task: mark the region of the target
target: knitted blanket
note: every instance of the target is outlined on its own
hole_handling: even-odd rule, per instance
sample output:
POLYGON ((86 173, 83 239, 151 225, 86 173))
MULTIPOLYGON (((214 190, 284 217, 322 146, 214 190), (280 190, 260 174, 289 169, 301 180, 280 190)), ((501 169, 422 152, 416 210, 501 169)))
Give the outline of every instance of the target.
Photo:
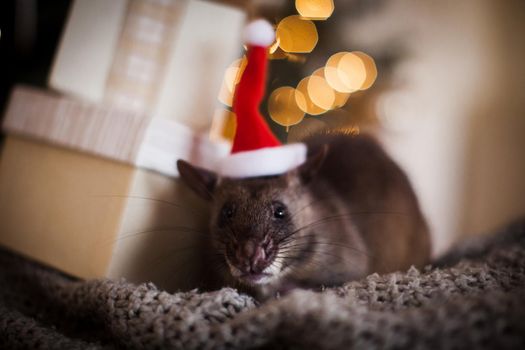
POLYGON ((258 304, 250 297, 228 288, 208 293, 194 291, 171 294, 159 290, 152 284, 133 285, 124 281, 106 280, 79 281, 6 251, 0 251, 0 348, 105 349, 124 348, 193 349, 306 348, 310 349, 439 348, 512 349, 525 348, 525 221, 513 225, 500 234, 459 247, 446 257, 421 271, 412 268, 408 271, 381 275, 375 274, 340 287, 319 292, 297 290, 281 298, 258 304))

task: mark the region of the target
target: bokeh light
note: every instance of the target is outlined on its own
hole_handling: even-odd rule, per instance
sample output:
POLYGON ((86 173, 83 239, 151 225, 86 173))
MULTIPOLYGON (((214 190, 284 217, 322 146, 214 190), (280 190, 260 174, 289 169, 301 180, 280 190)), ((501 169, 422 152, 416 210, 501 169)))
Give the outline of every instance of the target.
POLYGON ((227 85, 223 79, 223 83, 221 85, 218 96, 218 100, 225 105, 231 107, 233 103, 233 94, 232 92, 228 90, 227 85))
POLYGON ((231 63, 225 71, 223 81, 219 92, 218 99, 221 103, 231 107, 233 102, 233 97, 235 90, 235 88, 239 81, 246 66, 247 62, 247 59, 244 55, 242 58, 238 59, 231 63))
POLYGON ((285 52, 279 47, 278 47, 274 50, 276 51, 271 52, 269 49, 268 59, 272 60, 287 59, 289 54, 285 52))
POLYGON ((224 82, 229 92, 233 92, 236 84, 238 83, 237 76, 238 76, 239 68, 237 67, 228 67, 225 72, 224 77, 224 82))
POLYGON ((339 75, 339 77, 344 85, 351 90, 358 90, 362 87, 366 80, 367 74, 365 65, 362 59, 357 55, 353 53, 345 53, 340 59, 337 66, 339 75))
POLYGON ((347 102, 350 96, 350 93, 344 93, 338 92, 334 90, 335 96, 335 100, 333 105, 331 109, 335 109, 343 107, 347 102))
POLYGON ((233 94, 235 87, 238 83, 246 66, 247 62, 247 58, 244 56, 241 58, 236 60, 226 69, 224 77, 224 81, 229 91, 233 94))
POLYGON ((275 53, 279 47, 280 42, 279 38, 276 38, 274 43, 268 48, 268 53, 271 54, 275 53))
POLYGON ((213 117, 209 135, 210 139, 216 141, 232 141, 234 137, 236 129, 236 117, 235 113, 229 110, 220 108, 215 110, 213 117))
POLYGON ((360 88, 360 90, 365 90, 372 86, 376 79, 378 74, 377 69, 375 62, 372 57, 368 55, 365 53, 359 51, 353 52, 353 53, 361 59, 365 67, 366 74, 366 78, 364 82, 360 88))
POLYGON ((335 94, 333 89, 329 86, 324 77, 316 75, 312 75, 309 80, 307 85, 307 89, 308 95, 311 101, 317 106, 324 110, 328 110, 332 108, 335 102, 335 94))
POLYGON ((341 59, 347 52, 340 52, 335 54, 330 57, 325 65, 324 69, 325 78, 330 86, 335 90, 344 93, 349 93, 357 90, 356 89, 352 89, 347 86, 343 81, 340 76, 340 74, 345 74, 340 72, 339 67, 339 63, 341 59))
POLYGON ((309 96, 308 91, 308 87, 309 81, 311 77, 306 77, 300 81, 296 88, 296 93, 295 95, 297 104, 302 111, 311 115, 319 115, 326 112, 327 110, 320 107, 313 103, 309 96))
POLYGON ((298 105, 297 101, 303 105, 306 103, 304 97, 301 92, 297 92, 293 87, 285 86, 273 91, 268 100, 268 112, 273 121, 287 128, 292 125, 294 125, 302 121, 304 117, 304 112, 298 105))
POLYGON ((296 0, 295 5, 298 12, 302 17, 317 20, 323 20, 328 18, 333 13, 334 9, 334 5, 333 0, 296 0))
MULTIPOLYGON (((314 76, 318 76, 324 79, 326 83, 330 88, 332 92, 330 94, 334 93, 334 99, 332 105, 327 109, 334 109, 339 108, 345 105, 350 95, 350 93, 342 92, 340 92, 332 88, 326 79, 326 69, 324 68, 319 68, 311 75, 314 76)), ((316 102, 313 99, 314 103, 316 102)))
MULTIPOLYGON (((368 89, 375 81, 377 77, 377 69, 373 58, 362 52, 340 52, 333 55, 328 59, 324 67, 318 69, 309 76, 301 80, 295 89, 289 86, 281 87, 273 91, 268 100, 268 112, 273 121, 289 130, 290 126, 295 125, 303 121, 305 114, 318 115, 341 108, 348 102, 350 94, 356 91, 368 89)), ((305 55, 299 54, 311 52, 317 43, 318 37, 315 24, 304 17, 315 19, 326 18, 333 12, 333 1, 324 1, 296 0, 296 7, 301 16, 296 15, 287 17, 280 21, 276 29, 276 40, 268 49, 268 58, 273 59, 286 59, 290 61, 304 61, 305 55)), ((226 69, 222 86, 218 98, 224 104, 231 107, 236 86, 240 79, 246 65, 246 56, 235 61, 226 69)))
POLYGON ((350 93, 355 91, 368 89, 375 81, 377 77, 377 69, 373 58, 362 52, 357 51, 355 52, 340 52, 333 55, 328 59, 325 68, 325 77, 329 85, 335 90, 341 92, 350 93))
POLYGON ((318 34, 315 25, 312 21, 304 19, 297 15, 293 15, 285 18, 280 21, 276 29, 276 38, 279 42, 279 46, 284 52, 301 53, 308 53, 312 51, 318 42, 318 34))

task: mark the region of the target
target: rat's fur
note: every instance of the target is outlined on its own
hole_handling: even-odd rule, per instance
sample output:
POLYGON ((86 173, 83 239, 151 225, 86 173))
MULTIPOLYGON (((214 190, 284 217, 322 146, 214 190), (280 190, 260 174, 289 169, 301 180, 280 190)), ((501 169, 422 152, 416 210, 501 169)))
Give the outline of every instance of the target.
POLYGON ((421 266, 429 259, 430 245, 429 234, 415 195, 406 176, 373 139, 367 136, 355 136, 332 134, 320 134, 306 139, 309 157, 305 164, 283 175, 268 177, 245 179, 220 178, 208 171, 196 168, 183 161, 177 162, 182 179, 199 194, 213 201, 210 229, 212 248, 223 264, 230 266, 225 271, 223 285, 239 281, 264 297, 296 287, 313 287, 336 285, 375 272, 384 272, 405 269, 412 265, 421 266), (240 277, 243 264, 248 266, 254 254, 253 245, 264 251, 263 259, 256 260, 254 271, 268 273, 265 277, 255 282, 240 277), (276 206, 285 206, 285 216, 276 218, 276 206), (243 253, 246 245, 249 253, 243 253))

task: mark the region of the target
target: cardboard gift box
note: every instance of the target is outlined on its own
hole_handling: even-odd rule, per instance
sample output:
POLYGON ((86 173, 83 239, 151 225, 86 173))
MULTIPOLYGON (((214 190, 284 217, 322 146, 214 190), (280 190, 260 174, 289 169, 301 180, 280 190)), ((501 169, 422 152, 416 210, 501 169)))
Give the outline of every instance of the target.
POLYGON ((237 57, 242 48, 239 37, 245 14, 237 9, 205 1, 101 0, 76 0, 73 5, 54 64, 49 84, 55 92, 20 85, 13 90, 4 118, 3 128, 7 135, 0 159, 0 244, 80 278, 123 277, 133 282, 151 281, 169 290, 199 286, 202 267, 202 241, 206 239, 207 205, 188 190, 177 178, 176 159, 185 159, 202 166, 210 166, 229 151, 229 144, 210 139, 209 132, 225 67, 237 57), (148 61, 151 67, 141 72, 134 71, 137 60, 148 61))
POLYGON ((119 108, 148 113, 151 117, 174 119, 202 132, 208 128, 211 111, 215 106, 224 71, 241 53, 241 33, 245 18, 244 12, 239 9, 203 0, 76 0, 73 4, 58 50, 49 79, 49 85, 53 88, 92 103, 109 105, 119 108))

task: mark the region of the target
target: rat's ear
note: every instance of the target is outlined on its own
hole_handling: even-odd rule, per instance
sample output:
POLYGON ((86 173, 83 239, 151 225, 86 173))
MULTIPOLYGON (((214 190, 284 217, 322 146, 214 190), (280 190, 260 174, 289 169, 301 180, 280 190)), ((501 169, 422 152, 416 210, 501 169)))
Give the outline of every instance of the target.
POLYGON ((298 172, 304 183, 306 183, 312 180, 315 176, 319 170, 325 159, 328 152, 329 146, 326 144, 324 144, 311 155, 307 158, 306 162, 299 166, 298 172))
POLYGON ((210 171, 194 166, 187 162, 183 160, 177 160, 177 167, 180 175, 183 180, 192 190, 205 199, 210 200, 212 199, 212 194, 216 184, 217 180, 217 175, 210 171))

